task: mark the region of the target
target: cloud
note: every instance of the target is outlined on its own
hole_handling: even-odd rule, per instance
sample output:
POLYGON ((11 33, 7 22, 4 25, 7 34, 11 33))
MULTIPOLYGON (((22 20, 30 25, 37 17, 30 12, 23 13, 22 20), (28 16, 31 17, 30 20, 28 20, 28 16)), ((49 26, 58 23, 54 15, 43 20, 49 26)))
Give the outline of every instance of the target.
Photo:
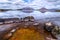
POLYGON ((7 2, 9 0, 0 0, 0 2, 7 2))

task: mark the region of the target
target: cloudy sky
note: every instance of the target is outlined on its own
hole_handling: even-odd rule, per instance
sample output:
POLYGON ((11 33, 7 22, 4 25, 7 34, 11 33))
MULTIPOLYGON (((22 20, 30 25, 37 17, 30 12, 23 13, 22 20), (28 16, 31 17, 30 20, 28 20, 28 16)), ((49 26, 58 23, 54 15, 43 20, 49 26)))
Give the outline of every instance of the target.
POLYGON ((2 1, 0 0, 0 4, 1 5, 0 8, 10 8, 13 7, 15 9, 15 8, 21 8, 21 5, 22 7, 29 6, 34 8, 42 8, 42 7, 49 8, 49 9, 52 9, 52 8, 60 8, 60 0, 38 0, 38 1, 37 0, 18 0, 18 1, 17 0, 2 0, 2 1), (5 3, 3 6, 1 3, 5 3), (7 3, 11 3, 11 5, 7 3), (13 4, 14 6, 12 6, 13 4), (16 5, 16 4, 18 4, 16 5), (19 5, 17 6, 17 5, 19 5))
MULTIPOLYGON (((37 0, 34 0, 30 3, 30 1, 29 2, 25 0, 24 2, 23 0, 18 0, 18 1, 17 0, 9 0, 9 1, 8 0, 2 0, 2 1, 0 0, 0 4, 1 6, 0 6, 0 9, 6 9, 6 8, 15 9, 15 8, 22 8, 22 7, 31 7, 35 9, 39 9, 43 7, 48 8, 48 9, 53 9, 53 8, 56 8, 57 9, 60 8, 60 5, 58 4, 60 2, 55 0, 51 0, 49 1, 49 0, 39 0, 37 1, 37 0), (11 3, 11 4, 8 4, 8 3, 11 3), (3 3, 4 3, 4 4, 3 3), (56 4, 57 3, 57 4, 56 4), (2 4, 3 4, 3 5, 2 4), (16 5, 17 4, 17 5, 16 5)), ((38 11, 35 11, 31 13, 25 13, 20 11, 7 11, 7 12, 0 12, 0 18, 14 18, 14 17, 21 18, 21 17, 25 17, 25 16, 34 16, 35 18, 39 19, 39 18, 42 19, 42 18, 47 18, 48 17, 50 18, 50 17, 59 17, 60 16, 60 12, 45 12, 45 13, 42 13, 38 11), (59 13, 57 14, 57 13, 59 13), (41 17, 43 17, 41 18, 41 17), (23 16, 24 15, 24 16, 23 16)))

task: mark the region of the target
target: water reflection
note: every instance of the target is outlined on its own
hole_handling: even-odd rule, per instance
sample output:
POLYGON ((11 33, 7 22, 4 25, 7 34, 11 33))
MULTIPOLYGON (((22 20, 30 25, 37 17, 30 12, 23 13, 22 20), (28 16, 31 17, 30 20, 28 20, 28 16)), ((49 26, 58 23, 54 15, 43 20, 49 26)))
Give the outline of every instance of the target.
POLYGON ((14 18, 12 17, 18 17, 19 18, 23 17, 28 16, 33 16, 37 19, 49 18, 52 17, 60 17, 60 12, 49 12, 43 13, 36 11, 33 12, 29 14, 28 12, 28 14, 20 11, 9 11, 5 12, 0 12, 0 17, 2 17, 3 15, 4 19, 6 14, 6 17, 10 18, 8 17, 10 17, 14 18), (23 15, 24 15, 25 16, 23 16, 23 15), (41 18, 41 17, 42 17, 43 18, 41 18))
MULTIPOLYGON (((22 18, 27 16, 33 16, 35 19, 45 19, 45 18, 52 18, 53 19, 54 17, 60 17, 60 12, 48 12, 48 11, 47 12, 45 10, 44 11, 41 8, 43 8, 43 7, 47 9, 53 9, 53 10, 49 10, 49 11, 55 11, 54 9, 59 9, 60 8, 60 4, 57 3, 60 3, 60 1, 58 0, 58 1, 55 0, 50 0, 50 2, 47 1, 47 0, 45 1, 45 0, 38 0, 38 1, 37 0, 34 0, 35 1, 29 4, 27 4, 24 2, 22 0, 20 1, 18 0, 18 1, 16 0, 15 1, 13 0, 12 2, 11 0, 5 2, 0 2, 0 4, 1 6, 0 6, 0 9, 19 9, 20 8, 20 9, 25 7, 31 7, 32 9, 29 10, 32 10, 29 15, 29 13, 26 13, 26 11, 22 10, 22 11, 6 11, 6 12, 0 12, 0 18, 22 18), (35 11, 33 12, 33 9, 41 9, 42 11, 40 12, 39 11, 35 11), (44 13, 41 13, 44 12, 44 13), (58 2, 56 3, 56 2, 58 2), (46 5, 46 4, 48 4, 46 5), (52 1, 52 2, 51 2, 52 1), (53 1, 54 1, 54 2, 53 1), (22 11, 23 11, 23 12, 22 11), (25 12, 25 13, 24 12, 25 12), (24 16, 23 16, 24 15, 24 16)), ((55 19, 54 20, 55 20, 55 19)))

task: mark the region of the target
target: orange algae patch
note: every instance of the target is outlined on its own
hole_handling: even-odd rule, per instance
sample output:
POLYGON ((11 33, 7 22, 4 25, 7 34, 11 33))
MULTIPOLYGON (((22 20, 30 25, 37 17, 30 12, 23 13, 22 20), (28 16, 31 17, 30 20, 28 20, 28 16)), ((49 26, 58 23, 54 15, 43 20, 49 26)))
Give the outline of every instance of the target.
POLYGON ((43 34, 41 34, 38 32, 36 32, 33 30, 21 28, 22 29, 17 30, 13 35, 11 38, 11 39, 8 40, 44 40, 44 38, 43 34))

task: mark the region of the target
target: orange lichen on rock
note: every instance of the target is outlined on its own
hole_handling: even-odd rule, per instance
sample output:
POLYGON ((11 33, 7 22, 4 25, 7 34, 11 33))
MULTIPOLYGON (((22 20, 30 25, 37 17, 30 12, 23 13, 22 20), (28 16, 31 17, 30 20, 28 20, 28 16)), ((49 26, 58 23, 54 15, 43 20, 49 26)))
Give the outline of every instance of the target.
POLYGON ((44 40, 44 35, 39 33, 39 32, 34 31, 34 30, 21 28, 22 29, 17 30, 13 35, 10 40, 44 40))

